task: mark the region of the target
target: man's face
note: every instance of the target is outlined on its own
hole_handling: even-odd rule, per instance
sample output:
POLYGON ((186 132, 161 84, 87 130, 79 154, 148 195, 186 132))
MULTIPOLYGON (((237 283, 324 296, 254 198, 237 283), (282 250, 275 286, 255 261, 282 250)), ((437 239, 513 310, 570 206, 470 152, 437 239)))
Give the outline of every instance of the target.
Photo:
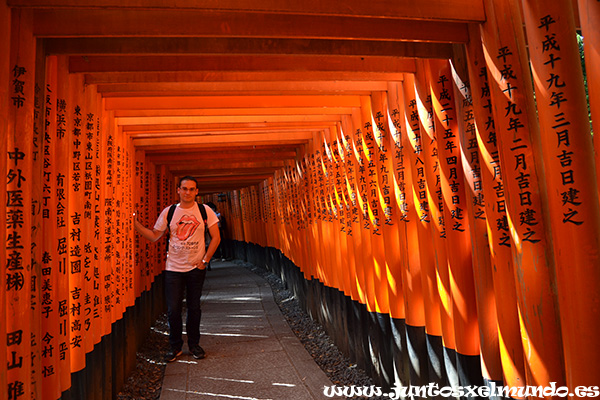
POLYGON ((183 180, 177 190, 178 194, 180 197, 180 201, 185 202, 194 201, 198 193, 198 189, 195 182, 190 180, 183 180))

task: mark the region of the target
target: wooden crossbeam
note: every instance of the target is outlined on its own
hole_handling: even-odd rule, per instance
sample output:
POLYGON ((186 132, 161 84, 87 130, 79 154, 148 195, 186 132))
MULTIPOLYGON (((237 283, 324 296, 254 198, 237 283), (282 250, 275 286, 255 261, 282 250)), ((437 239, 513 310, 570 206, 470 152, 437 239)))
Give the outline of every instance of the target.
POLYGON ((351 56, 333 56, 310 57, 299 55, 270 55, 250 56, 246 55, 176 56, 143 55, 138 56, 69 56, 69 69, 71 73, 112 72, 160 72, 175 71, 179 72, 210 71, 220 72, 227 71, 317 71, 378 72, 415 73, 416 69, 414 59, 406 58, 375 56, 371 57, 351 56))
POLYGON ((360 40, 293 39, 255 38, 207 38, 201 37, 187 38, 147 38, 72 38, 44 39, 44 48, 47 54, 66 55, 133 55, 137 54, 152 55, 202 55, 235 54, 246 55, 250 54, 265 55, 298 55, 329 56, 333 55, 346 56, 428 58, 448 58, 452 56, 452 45, 448 43, 411 42, 360 40))
POLYGON ((41 37, 205 37, 297 38, 408 41, 450 43, 465 43, 468 39, 467 26, 464 22, 424 19, 415 20, 398 18, 364 17, 321 15, 263 13, 227 12, 196 10, 184 10, 72 9, 37 9, 34 14, 34 35, 41 37))
POLYGON ((7 4, 11 7, 24 7, 70 9, 95 9, 150 10, 154 9, 179 11, 186 10, 198 10, 222 12, 269 13, 312 15, 402 18, 406 19, 480 22, 486 19, 482 0, 432 0, 416 3, 412 0, 404 0, 373 2, 366 2, 362 0, 345 0, 344 2, 315 0, 298 1, 294 0, 216 0, 199 2, 195 0, 182 0, 175 2, 166 0, 8 0, 7 4))

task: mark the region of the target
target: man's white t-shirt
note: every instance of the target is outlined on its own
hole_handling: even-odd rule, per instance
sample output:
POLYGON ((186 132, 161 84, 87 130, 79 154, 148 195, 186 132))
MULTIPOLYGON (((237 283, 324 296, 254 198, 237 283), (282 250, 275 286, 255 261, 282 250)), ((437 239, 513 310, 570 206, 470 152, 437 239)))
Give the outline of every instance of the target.
MULTIPOLYGON (((198 207, 195 203, 191 208, 183 208, 177 203, 170 226, 170 233, 169 248, 166 263, 166 271, 185 272, 201 266, 201 261, 205 254, 204 223, 198 207)), ((163 231, 167 230, 167 217, 170 206, 164 209, 159 216, 154 226, 154 230, 163 231)), ((218 219, 213 210, 206 206, 200 205, 205 207, 207 214, 207 224, 209 228, 214 224, 218 223, 218 219)))

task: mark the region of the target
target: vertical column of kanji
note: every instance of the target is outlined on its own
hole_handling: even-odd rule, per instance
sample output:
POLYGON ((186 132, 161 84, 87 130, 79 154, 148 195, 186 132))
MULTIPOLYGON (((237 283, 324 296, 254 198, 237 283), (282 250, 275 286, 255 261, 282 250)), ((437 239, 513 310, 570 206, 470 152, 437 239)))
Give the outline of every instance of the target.
POLYGON ((410 95, 405 97, 409 109, 416 111, 419 127, 420 148, 416 143, 412 146, 421 152, 415 160, 416 174, 413 178, 419 191, 420 207, 428 210, 428 220, 424 220, 425 215, 421 216, 419 243, 425 306, 427 334, 427 343, 429 351, 445 362, 437 364, 434 358, 429 357, 429 379, 441 385, 458 385, 458 375, 451 372, 456 371, 455 338, 453 318, 453 303, 449 268, 446 247, 446 230, 438 155, 438 144, 435 131, 430 90, 424 62, 420 61, 412 89, 405 85, 406 90, 411 90, 410 95), (427 203, 423 205, 423 197, 427 198, 427 203), (411 104, 413 98, 415 103, 411 104))
POLYGON ((319 204, 320 198, 318 194, 318 178, 317 159, 316 152, 314 148, 314 140, 310 140, 308 148, 310 164, 309 163, 311 184, 310 186, 311 190, 310 195, 311 207, 313 211, 312 215, 311 238, 311 253, 312 257, 311 262, 314 278, 321 281, 322 272, 321 257, 322 248, 319 235, 321 219, 321 208, 319 204))
MULTIPOLYGON (((600 71, 597 67, 600 63, 600 31, 597 27, 597 23, 600 19, 600 2, 596 0, 578 0, 579 20, 584 42, 585 74, 587 81, 589 105, 591 116, 593 132, 600 132, 600 71)), ((600 182, 600 137, 595 135, 594 140, 596 175, 597 180, 600 182)))
POLYGON ((377 155, 375 137, 375 131, 372 107, 370 97, 364 96, 361 99, 361 113, 363 132, 363 155, 365 158, 365 174, 368 203, 368 210, 371 235, 372 257, 374 265, 373 274, 373 293, 375 294, 376 306, 375 312, 387 314, 389 312, 388 272, 386 261, 386 253, 382 227, 383 215, 383 210, 379 202, 379 175, 377 161, 377 155))
POLYGON ((286 170, 288 179, 287 186, 288 196, 287 196, 289 215, 289 229, 290 250, 289 257, 296 266, 302 268, 301 262, 302 264, 301 254, 298 241, 299 231, 300 228, 298 224, 298 210, 297 206, 298 201, 297 194, 297 171, 295 170, 295 166, 291 161, 286 170))
POLYGON ((6 254, 5 269, 7 310, 5 315, 7 354, 8 359, 6 372, 9 400, 32 395, 32 354, 31 337, 33 332, 30 325, 31 311, 31 254, 32 202, 33 134, 35 68, 35 43, 31 30, 32 26, 31 13, 19 10, 12 13, 10 60, 8 126, 7 133, 6 218, 6 254))
POLYGON ((367 160, 364 151, 364 143, 362 127, 363 123, 360 109, 357 108, 352 111, 351 118, 353 130, 352 139, 354 144, 356 161, 357 196, 360 216, 359 220, 361 225, 361 239, 359 254, 357 258, 357 269, 360 262, 361 267, 358 274, 362 274, 364 291, 365 304, 368 312, 374 312, 377 310, 374 292, 374 263, 372 255, 371 232, 371 224, 369 212, 367 160))
POLYGON ((296 163, 299 176, 298 189, 299 213, 299 224, 302 229, 298 238, 300 249, 302 252, 303 261, 302 270, 305 278, 310 279, 312 275, 310 262, 311 258, 311 247, 307 245, 307 240, 309 233, 309 222, 308 224, 309 213, 308 209, 309 195, 307 191, 308 173, 304 157, 303 155, 296 163))
POLYGON ((83 280, 81 299, 81 322, 86 354, 93 351, 94 345, 99 343, 101 337, 97 319, 93 318, 93 299, 95 292, 92 278, 94 266, 96 262, 94 259, 97 255, 97 242, 94 218, 95 209, 99 207, 95 185, 98 147, 99 134, 98 129, 98 115, 95 86, 86 86, 84 93, 84 98, 86 114, 85 119, 85 137, 83 138, 84 148, 83 181, 84 208, 83 213, 83 227, 82 238, 86 238, 83 244, 82 276, 83 280))
POLYGON ((379 208, 384 213, 381 217, 382 222, 386 265, 389 296, 389 311, 392 318, 404 320, 405 316, 402 271, 402 263, 407 254, 401 254, 401 248, 398 222, 400 211, 395 197, 393 155, 390 120, 390 114, 388 105, 387 92, 376 92, 371 95, 373 106, 373 117, 376 125, 373 129, 375 143, 378 174, 378 198, 379 208))
POLYGON ((57 399, 61 396, 58 354, 59 335, 58 300, 58 282, 59 272, 57 266, 58 259, 56 219, 57 211, 57 204, 56 183, 58 155, 56 151, 57 131, 57 61, 56 56, 49 56, 46 63, 46 83, 43 89, 45 106, 44 119, 44 136, 42 144, 44 165, 42 182, 43 186, 42 203, 42 221, 41 228, 44 233, 41 245, 42 250, 40 287, 41 291, 41 335, 40 340, 43 395, 48 399, 57 399))
MULTIPOLYGON (((101 204, 103 223, 101 230, 102 265, 99 269, 95 270, 94 279, 99 286, 100 296, 98 300, 99 313, 102 317, 104 332, 110 332, 111 324, 120 318, 125 308, 125 298, 128 276, 122 268, 125 261, 124 246, 126 242, 125 236, 119 226, 121 222, 116 216, 116 205, 121 204, 121 199, 119 182, 121 178, 120 142, 118 138, 118 132, 113 111, 108 111, 103 106, 103 114, 108 116, 104 128, 106 132, 104 144, 105 154, 103 160, 103 173, 105 184, 104 198, 101 204), (111 276, 115 275, 114 281, 116 286, 115 291, 121 302, 120 309, 113 312, 106 308, 106 299, 109 294, 105 284, 106 276, 111 276)), ((123 216, 123 223, 132 218, 131 213, 123 216)))
POLYGON ((535 139, 539 137, 533 99, 533 90, 529 73, 525 39, 518 5, 507 0, 485 1, 487 20, 482 26, 483 43, 490 82, 499 149, 501 171, 506 186, 508 223, 514 243, 514 264, 520 315, 521 331, 525 357, 528 384, 545 386, 554 381, 559 386, 565 383, 561 337, 554 277, 554 262, 550 239, 547 235, 546 195, 544 189, 542 160, 535 139))
POLYGON ((314 186, 315 192, 316 224, 315 229, 316 237, 316 253, 315 264, 317 271, 317 277, 322 284, 327 284, 327 268, 325 256, 325 251, 326 247, 324 240, 323 226, 325 222, 326 218, 324 195, 324 174, 322 156, 320 148, 320 141, 318 135, 314 133, 312 143, 312 152, 315 158, 314 172, 315 176, 315 182, 314 186))
MULTIPOLYGON (((499 349, 501 358, 504 383, 512 387, 525 386, 525 376, 516 291, 513 266, 513 259, 506 208, 504 184, 501 173, 496 131, 492 109, 491 96, 481 41, 472 38, 467 47, 467 52, 471 97, 473 105, 479 154, 481 177, 487 226, 487 231, 497 312, 499 349)), ((470 37, 479 38, 479 28, 473 25, 470 29, 470 37)), ((472 147, 470 140, 468 148, 472 147)))
POLYGON ((344 172, 345 164, 341 133, 336 125, 330 128, 331 142, 330 150, 332 154, 332 166, 333 168, 331 178, 334 191, 333 196, 336 217, 335 221, 334 228, 339 239, 336 242, 337 273, 339 277, 340 283, 339 289, 347 296, 351 295, 350 284, 350 276, 348 275, 349 255, 348 256, 346 221, 347 216, 346 211, 347 209, 344 190, 344 172))
MULTIPOLYGON (((272 232, 272 247, 276 249, 280 249, 281 244, 280 243, 281 236, 280 235, 281 233, 279 229, 280 225, 280 221, 278 211, 278 201, 279 194, 276 188, 276 183, 277 175, 276 173, 271 177, 269 178, 270 210, 270 220, 272 232)), ((226 220, 226 227, 228 233, 229 231, 229 222, 230 221, 226 220)))
POLYGON ((92 291, 90 298, 90 309, 91 313, 89 317, 93 320, 94 338, 94 344, 97 344, 106 333, 104 330, 105 325, 105 320, 111 316, 101 314, 101 308, 100 299, 102 295, 102 290, 98 281, 99 271, 103 268, 104 258, 104 251, 103 244, 105 240, 105 236, 103 229, 105 225, 104 214, 102 213, 107 189, 105 177, 106 177, 107 131, 108 118, 101 95, 94 89, 94 108, 96 112, 95 143, 94 149, 93 196, 94 200, 92 213, 93 227, 93 237, 92 241, 93 247, 93 258, 92 266, 89 277, 91 283, 92 291))
MULTIPOLYGON (((427 272, 434 262, 432 258, 433 246, 431 228, 431 212, 425 172, 425 156, 422 143, 423 140, 415 89, 415 78, 413 74, 404 74, 404 83, 396 95, 398 109, 403 109, 405 118, 401 123, 406 127, 406 134, 402 139, 402 147, 406 148, 407 163, 410 167, 405 179, 410 179, 412 187, 408 186, 409 193, 407 206, 413 203, 413 212, 409 209, 409 216, 414 218, 415 223, 408 223, 406 227, 408 257, 408 270, 405 276, 407 299, 406 311, 407 333, 407 342, 410 350, 410 382, 414 385, 423 385, 429 382, 427 335, 442 337, 439 310, 436 319, 434 311, 440 306, 435 303, 430 307, 432 296, 430 292, 434 291, 433 299, 437 299, 437 281, 427 285, 427 272), (423 257, 424 263, 420 262, 423 257)), ((444 334, 444 346, 454 346, 453 340, 449 343, 448 335, 444 334)))
MULTIPOLYGON (((0 85, 0 154, 7 154, 8 121, 9 109, 10 87, 9 83, 10 75, 10 57, 2 57, 0 60, 0 85)), ((11 40, 11 14, 10 10, 5 1, 0 4, 0 54, 10 54, 11 40)), ((5 340, 7 333, 4 319, 0 325, 0 365, 7 365, 7 344, 5 340)), ((6 316, 8 312, 5 293, 6 287, 6 275, 3 271, 0 275, 0 313, 6 316)), ((6 221, 7 216, 5 207, 7 199, 6 189, 3 185, 0 191, 0 221, 6 221)), ((0 390, 6 392, 7 390, 7 376, 3 372, 0 376, 0 390)), ((6 176, 7 172, 7 163, 3 162, 0 165, 0 176, 6 176)), ((0 229, 0 243, 6 243, 6 229, 0 229)), ((6 260, 6 245, 0 246, 0 259, 6 260)))
POLYGON ((339 227, 337 208, 335 199, 334 170, 333 141, 329 132, 321 132, 321 142, 322 162, 324 173, 324 188, 325 220, 323 226, 323 238, 326 245, 325 252, 325 265, 327 269, 328 280, 328 286, 340 290, 341 288, 340 271, 339 267, 340 263, 338 226, 339 227))
POLYGON ((42 384, 42 367, 41 352, 42 328, 41 305, 42 255, 43 239, 42 222, 43 188, 44 156, 43 150, 45 118, 44 111, 45 107, 46 65, 46 55, 43 46, 36 46, 34 104, 33 137, 33 158, 32 181, 37 183, 32 186, 32 214, 31 239, 32 243, 31 266, 31 318, 32 334, 31 338, 32 352, 32 396, 41 398, 43 393, 42 384))
POLYGON ((538 115, 548 197, 556 266, 556 275, 567 381, 571 390, 580 385, 590 385, 600 380, 600 371, 587 367, 600 358, 597 340, 600 331, 600 308, 588 305, 600 305, 600 210, 596 180, 594 176, 594 154, 587 109, 586 96, 576 34, 575 20, 571 2, 554 2, 548 3, 535 0, 523 0, 523 5, 531 66, 534 74, 538 115))
POLYGON ((69 138, 69 174, 70 178, 67 215, 68 235, 68 253, 67 274, 69 278, 68 308, 69 316, 69 348, 71 355, 71 372, 77 372, 85 368, 85 348, 83 324, 83 303, 85 298, 83 270, 84 252, 87 236, 87 230, 84 221, 84 208, 87 200, 84 193, 86 145, 86 124, 87 110, 83 95, 83 85, 81 77, 76 75, 71 77, 70 94, 71 102, 66 115, 72 122, 72 129, 69 138))
MULTIPOLYGON (((102 101, 102 122, 100 134, 100 143, 98 150, 101 156, 98 164, 100 168, 100 175, 98 179, 102 182, 99 194, 99 203, 98 210, 94 210, 94 228, 98 235, 93 242, 98 248, 98 262, 94 265, 92 279, 94 290, 93 307, 94 317, 99 319, 100 325, 98 329, 102 336, 110 333, 110 326, 113 321, 112 313, 105 313, 103 307, 103 299, 107 293, 104 287, 101 277, 115 268, 115 260, 110 248, 106 248, 108 239, 112 237, 112 243, 116 244, 120 239, 114 232, 113 213, 112 205, 114 200, 114 181, 115 177, 114 168, 115 164, 114 155, 114 127, 112 111, 107 111, 104 106, 104 101, 102 101)), ((118 286, 121 282, 119 276, 119 280, 115 280, 115 291, 119 296, 122 289, 118 286)))
POLYGON ((340 255, 340 263, 338 266, 341 278, 342 288, 346 296, 352 297, 352 277, 351 272, 354 265, 354 256, 352 248, 348 247, 348 215, 349 208, 347 200, 348 199, 345 182, 345 155, 346 155, 343 136, 340 125, 336 125, 334 130, 335 136, 333 154, 335 160, 333 177, 335 185, 337 209, 338 211, 338 230, 340 237, 339 243, 340 255))
MULTIPOLYGON (((152 226, 154 216, 149 215, 149 204, 148 206, 146 179, 147 174, 146 169, 147 169, 145 151, 141 150, 135 150, 135 176, 133 181, 136 189, 134 196, 134 200, 135 208, 139 210, 144 217, 144 224, 152 226)), ((147 241, 143 240, 138 236, 136 236, 136 257, 134 271, 134 292, 135 298, 138 298, 145 289, 145 278, 149 269, 148 250, 148 245, 147 241)))
MULTIPOLYGON (((157 167, 153 162, 148 162, 149 167, 148 170, 148 183, 147 188, 148 192, 147 200, 149 204, 149 215, 157 217, 162 209, 158 210, 157 203, 159 199, 158 195, 157 174, 157 167)), ((152 284, 156 275, 158 246, 154 245, 149 247, 149 264, 148 274, 146 282, 146 290, 150 290, 152 284)), ((158 264, 162 266, 162 263, 158 264)))
POLYGON ((71 178, 71 162, 69 144, 73 127, 73 120, 69 114, 73 103, 70 89, 71 81, 68 70, 68 61, 66 57, 57 57, 57 64, 58 81, 57 90, 56 146, 57 156, 55 160, 56 174, 55 180, 56 186, 56 219, 57 241, 54 246, 57 250, 57 258, 54 264, 58 274, 57 297, 58 321, 59 325, 58 348, 59 368, 61 385, 61 392, 71 388, 71 354, 69 350, 69 298, 70 288, 68 266, 69 251, 68 246, 69 228, 68 230, 69 210, 68 206, 69 188, 68 183, 71 178))
MULTIPOLYGON (((139 202, 138 198, 139 194, 137 187, 140 183, 139 178, 136 177, 136 150, 131 138, 124 133, 123 128, 119 126, 117 130, 117 137, 121 144, 120 148, 117 148, 117 152, 121 161, 117 168, 117 179, 118 193, 121 200, 121 204, 115 204, 117 212, 120 208, 130 216, 134 210, 138 210, 139 202)), ((123 268, 124 274, 128 277, 126 299, 126 306, 134 305, 137 298, 137 294, 138 276, 140 268, 136 248, 136 237, 132 218, 117 218, 117 227, 122 230, 124 239, 124 258, 123 268)), ((153 226, 155 216, 144 215, 143 223, 153 226)), ((176 183, 172 183, 172 187, 175 187, 176 183)))
POLYGON ((343 177, 344 193, 346 205, 345 218, 346 224, 347 248, 348 260, 347 271, 350 281, 350 293, 349 295, 354 302, 365 304, 365 298, 362 277, 359 271, 362 265, 358 260, 361 255, 361 231, 359 210, 357 194, 356 163, 357 163, 354 148, 354 142, 351 136, 353 130, 351 118, 345 114, 339 126, 340 138, 342 147, 341 151, 345 152, 342 158, 343 164, 343 177))
POLYGON ((455 104, 457 108, 456 113, 465 182, 465 199, 470 230, 473 272, 479 329, 481 368, 484 379, 488 382, 492 381, 501 382, 503 376, 500 358, 498 338, 498 323, 489 243, 487 235, 487 221, 485 213, 485 206, 481 165, 481 158, 477 142, 477 126, 475 122, 475 113, 466 62, 466 54, 455 50, 452 66, 453 85, 456 98, 455 104))
POLYGON ((424 307, 420 275, 413 279, 412 270, 416 268, 420 272, 420 255, 418 243, 418 229, 419 217, 416 210, 416 191, 413 185, 412 175, 414 167, 411 161, 412 146, 408 138, 409 129, 412 133, 412 127, 408 123, 405 105, 403 82, 388 82, 388 113, 390 134, 389 139, 392 163, 392 176, 393 192, 397 206, 398 231, 399 235, 398 242, 404 303, 404 332, 400 331, 401 354, 396 368, 399 381, 405 386, 410 385, 410 355, 409 350, 418 348, 412 345, 408 347, 407 333, 409 329, 421 329, 424 337, 425 326, 424 307))
POLYGON ((318 185, 318 177, 316 153, 313 146, 314 144, 314 140, 310 140, 307 153, 310 184, 310 189, 309 198, 311 210, 310 242, 311 252, 311 257, 310 261, 313 279, 321 280, 321 253, 322 249, 320 245, 319 231, 320 227, 321 211, 319 206, 318 185))

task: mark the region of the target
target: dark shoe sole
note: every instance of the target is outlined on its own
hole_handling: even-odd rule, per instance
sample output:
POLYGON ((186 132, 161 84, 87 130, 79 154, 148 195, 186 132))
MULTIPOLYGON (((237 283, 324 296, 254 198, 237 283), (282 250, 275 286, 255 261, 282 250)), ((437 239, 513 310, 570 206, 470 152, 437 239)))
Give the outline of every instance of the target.
POLYGON ((167 359, 167 362, 171 362, 175 361, 178 357, 182 355, 182 351, 181 350, 176 353, 172 357, 167 359))

